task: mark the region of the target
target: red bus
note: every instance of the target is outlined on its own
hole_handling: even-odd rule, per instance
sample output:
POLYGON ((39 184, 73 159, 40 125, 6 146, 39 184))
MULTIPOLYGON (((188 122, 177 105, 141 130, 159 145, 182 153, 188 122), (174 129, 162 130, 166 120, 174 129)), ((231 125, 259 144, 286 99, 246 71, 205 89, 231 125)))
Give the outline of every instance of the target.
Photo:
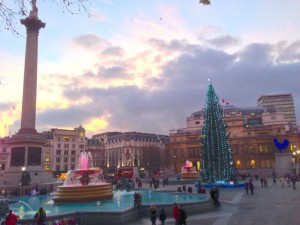
POLYGON ((133 176, 133 168, 131 167, 121 167, 123 168, 119 168, 118 171, 118 177, 121 178, 121 177, 123 178, 127 178, 131 179, 133 176))

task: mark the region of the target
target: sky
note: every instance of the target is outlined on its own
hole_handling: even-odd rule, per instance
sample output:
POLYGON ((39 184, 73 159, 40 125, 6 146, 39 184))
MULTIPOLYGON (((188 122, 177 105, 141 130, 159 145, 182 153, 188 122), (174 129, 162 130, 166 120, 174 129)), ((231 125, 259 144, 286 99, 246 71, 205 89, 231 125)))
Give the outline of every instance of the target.
MULTIPOLYGON (((94 134, 113 131, 133 131, 168 135, 172 129, 186 128, 186 118, 204 107, 209 78, 212 82, 218 98, 238 107, 255 107, 260 95, 289 93, 293 95, 298 125, 300 121, 300 0, 245 0, 241 1, 223 0, 211 0, 210 6, 199 4, 199 0, 143 0, 101 0, 85 2, 90 12, 70 13, 58 4, 48 0, 37 0, 39 18, 47 24, 39 33, 38 74, 36 128, 40 132, 56 128, 72 129, 81 125, 86 129, 86 134, 89 138, 94 134)), ((16 25, 20 35, 15 35, 1 27, 0 35, 0 137, 15 134, 20 128, 26 35, 26 31, 17 18, 16 25)))

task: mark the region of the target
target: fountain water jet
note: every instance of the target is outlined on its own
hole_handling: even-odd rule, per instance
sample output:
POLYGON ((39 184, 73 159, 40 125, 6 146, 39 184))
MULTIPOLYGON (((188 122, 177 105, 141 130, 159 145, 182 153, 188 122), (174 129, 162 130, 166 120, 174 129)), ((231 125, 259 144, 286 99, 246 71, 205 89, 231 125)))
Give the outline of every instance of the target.
POLYGON ((103 177, 103 171, 102 169, 90 167, 92 164, 92 157, 90 152, 82 152, 80 156, 79 163, 79 169, 73 170, 68 171, 66 178, 62 186, 58 186, 56 194, 53 200, 55 203, 80 202, 94 201, 96 200, 111 199, 113 196, 113 191, 111 183, 105 183, 103 177))

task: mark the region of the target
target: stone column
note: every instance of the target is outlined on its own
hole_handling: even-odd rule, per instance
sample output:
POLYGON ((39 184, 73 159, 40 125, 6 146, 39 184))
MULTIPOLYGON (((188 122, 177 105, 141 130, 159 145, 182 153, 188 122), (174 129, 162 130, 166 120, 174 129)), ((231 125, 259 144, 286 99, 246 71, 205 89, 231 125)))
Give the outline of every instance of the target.
POLYGON ((37 15, 37 11, 31 11, 30 16, 25 19, 21 19, 21 23, 26 27, 27 31, 26 51, 25 58, 24 76, 23 89, 22 110, 21 121, 21 127, 19 133, 31 134, 32 133, 37 133, 35 128, 36 114, 36 104, 37 82, 37 75, 38 53, 38 36, 40 28, 44 28, 46 24, 39 20, 37 15))

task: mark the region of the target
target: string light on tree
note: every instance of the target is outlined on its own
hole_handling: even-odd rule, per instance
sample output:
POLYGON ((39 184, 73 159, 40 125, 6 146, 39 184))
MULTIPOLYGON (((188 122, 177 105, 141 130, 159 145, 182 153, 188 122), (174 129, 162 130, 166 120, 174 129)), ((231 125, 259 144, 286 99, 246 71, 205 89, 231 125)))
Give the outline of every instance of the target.
POLYGON ((222 109, 220 105, 218 97, 215 92, 212 84, 210 80, 208 80, 208 89, 206 103, 204 107, 204 122, 202 130, 202 135, 201 139, 202 145, 202 177, 205 182, 212 183, 221 183, 228 182, 232 178, 236 171, 233 161, 233 157, 231 145, 230 145, 227 131, 227 127, 223 117, 222 109))

